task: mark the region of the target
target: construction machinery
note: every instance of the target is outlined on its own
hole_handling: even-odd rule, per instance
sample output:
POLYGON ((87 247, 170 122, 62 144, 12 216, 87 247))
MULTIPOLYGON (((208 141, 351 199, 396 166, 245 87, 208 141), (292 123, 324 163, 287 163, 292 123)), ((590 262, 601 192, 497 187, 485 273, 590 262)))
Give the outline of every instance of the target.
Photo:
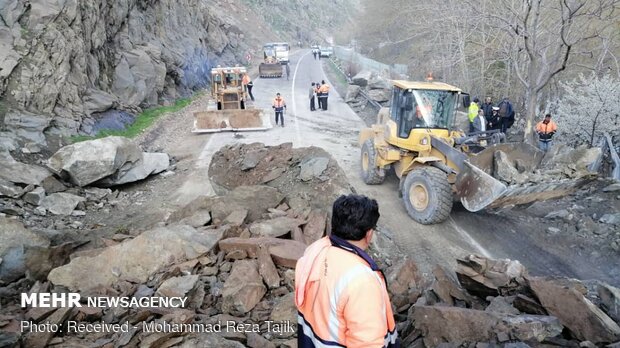
POLYGON ((382 184, 389 169, 400 179, 399 189, 407 211, 411 218, 422 224, 432 224, 441 222, 448 218, 455 199, 460 201, 467 210, 474 212, 485 208, 528 203, 563 196, 577 189, 585 181, 573 180, 533 184, 529 183, 513 184, 495 178, 498 155, 518 165, 523 172, 531 172, 540 166, 543 153, 533 146, 522 143, 506 143, 504 134, 496 130, 467 134, 455 128, 457 111, 461 101, 468 106, 470 98, 458 88, 441 82, 417 82, 394 80, 390 109, 382 108, 377 117, 377 123, 361 131, 359 140, 361 147, 361 174, 365 184, 382 184))
POLYGON ((264 130, 270 128, 269 122, 263 122, 266 118, 261 109, 254 108, 249 99, 245 87, 242 83, 243 75, 248 73, 245 67, 218 67, 211 70, 211 94, 206 111, 194 112, 194 126, 192 132, 197 133, 206 133, 226 131, 241 131, 264 130))
POLYGON ((264 45, 263 50, 264 56, 264 60, 259 66, 259 75, 261 78, 274 77, 282 77, 283 71, 281 63, 278 61, 276 47, 274 43, 269 43, 264 45))

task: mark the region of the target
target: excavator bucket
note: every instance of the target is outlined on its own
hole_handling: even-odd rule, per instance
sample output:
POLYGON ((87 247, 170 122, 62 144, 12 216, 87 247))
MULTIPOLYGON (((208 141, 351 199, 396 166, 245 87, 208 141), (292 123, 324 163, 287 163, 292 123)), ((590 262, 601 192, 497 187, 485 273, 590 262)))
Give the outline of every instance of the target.
POLYGON ((197 133, 208 133, 228 131, 251 131, 266 130, 272 127, 261 109, 229 109, 227 110, 214 110, 198 112, 194 112, 194 126, 192 132, 197 133))
POLYGON ((265 77, 275 77, 277 78, 282 77, 283 73, 283 69, 281 64, 277 62, 273 62, 275 63, 261 63, 259 66, 259 73, 260 77, 264 78, 265 77))
POLYGON ((583 177, 575 179, 560 179, 549 182, 528 182, 521 184, 507 184, 497 179, 494 175, 496 171, 495 155, 498 150, 504 152, 509 162, 516 163, 520 172, 531 173, 540 168, 544 153, 531 145, 523 143, 504 143, 491 146, 466 160, 462 169, 457 177, 456 186, 457 195, 466 209, 473 212, 488 208, 493 208, 512 205, 525 204, 564 196, 572 193, 592 179, 591 177, 583 177))

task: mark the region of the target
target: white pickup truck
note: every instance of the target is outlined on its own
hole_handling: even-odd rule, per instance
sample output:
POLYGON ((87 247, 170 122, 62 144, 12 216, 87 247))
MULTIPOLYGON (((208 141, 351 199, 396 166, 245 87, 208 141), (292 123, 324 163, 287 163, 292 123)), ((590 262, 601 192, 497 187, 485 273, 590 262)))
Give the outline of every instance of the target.
POLYGON ((333 47, 329 46, 331 47, 319 47, 319 53, 320 57, 324 57, 329 58, 333 53, 333 47))

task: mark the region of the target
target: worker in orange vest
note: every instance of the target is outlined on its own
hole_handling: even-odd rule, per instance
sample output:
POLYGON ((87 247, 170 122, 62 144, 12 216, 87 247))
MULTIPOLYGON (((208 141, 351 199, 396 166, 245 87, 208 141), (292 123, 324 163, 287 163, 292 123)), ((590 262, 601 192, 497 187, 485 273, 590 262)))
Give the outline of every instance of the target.
POLYGON ((252 93, 253 83, 250 78, 248 73, 245 73, 243 76, 242 83, 245 89, 249 95, 252 101, 254 101, 255 100, 252 93))
POLYGON ((323 111, 327 110, 328 106, 328 98, 330 86, 326 84, 324 80, 322 80, 321 85, 319 89, 320 94, 319 98, 321 99, 320 104, 322 108, 323 111))
POLYGON ((280 119, 281 119, 281 126, 284 127, 284 115, 283 113, 286 108, 286 104, 285 100, 281 97, 279 91, 273 101, 272 107, 275 111, 275 118, 276 126, 277 126, 280 119))
POLYGON ((547 152, 551 148, 552 144, 552 138, 557 130, 557 125, 551 118, 551 114, 547 113, 545 116, 544 120, 540 121, 536 126, 536 131, 539 136, 539 147, 542 151, 547 152))
POLYGON ((295 301, 298 311, 298 348, 321 347, 399 347, 400 345, 385 278, 375 262, 366 252, 374 233, 379 216, 378 204, 374 199, 352 194, 347 196, 341 196, 333 203, 331 235, 318 240, 309 246, 302 257, 297 261, 295 272, 295 301))

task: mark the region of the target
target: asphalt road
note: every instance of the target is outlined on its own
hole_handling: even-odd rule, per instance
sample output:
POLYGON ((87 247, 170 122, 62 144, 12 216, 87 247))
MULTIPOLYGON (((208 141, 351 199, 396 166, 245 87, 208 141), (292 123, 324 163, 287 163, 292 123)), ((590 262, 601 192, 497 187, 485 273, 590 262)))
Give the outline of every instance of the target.
MULTIPOLYGON (((414 259, 424 273, 430 272, 435 264, 441 264, 450 268, 454 268, 456 258, 473 253, 495 258, 507 258, 519 260, 529 269, 531 274, 542 275, 561 275, 583 279, 599 279, 618 285, 620 281, 620 271, 614 266, 592 262, 586 253, 580 255, 561 245, 541 244, 540 238, 533 238, 533 233, 541 233, 541 226, 531 226, 523 221, 514 221, 505 216, 486 213, 469 213, 457 204, 450 218, 444 223, 429 226, 421 225, 410 219, 398 194, 398 180, 394 177, 389 178, 382 185, 370 186, 363 183, 359 175, 359 147, 357 143, 358 131, 366 125, 348 106, 332 87, 330 94, 328 111, 309 111, 308 90, 312 82, 327 79, 320 60, 315 60, 309 50, 300 50, 291 55, 291 76, 274 79, 255 78, 253 93, 256 98, 255 106, 265 109, 271 123, 275 123, 270 103, 279 91, 288 103, 285 115, 285 127, 275 127, 265 132, 245 132, 236 136, 231 133, 220 133, 198 136, 207 138, 196 165, 198 169, 208 168, 210 158, 221 146, 237 142, 249 143, 260 142, 270 145, 292 142, 295 147, 318 146, 330 152, 344 170, 356 191, 374 198, 379 202, 381 216, 379 227, 397 243, 403 252, 414 259)), ((208 187, 200 193, 213 193, 208 187)), ((191 191, 194 185, 188 185, 184 190, 191 191)))

